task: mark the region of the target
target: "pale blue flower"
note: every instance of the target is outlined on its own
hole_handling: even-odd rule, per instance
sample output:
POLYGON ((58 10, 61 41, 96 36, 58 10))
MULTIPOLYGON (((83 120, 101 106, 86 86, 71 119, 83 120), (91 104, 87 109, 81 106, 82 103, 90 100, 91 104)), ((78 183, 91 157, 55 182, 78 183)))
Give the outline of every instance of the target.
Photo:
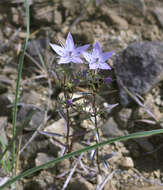
POLYGON ((76 47, 73 40, 72 36, 69 31, 66 41, 65 46, 59 46, 55 44, 51 44, 50 42, 50 45, 55 52, 60 56, 60 60, 59 60, 58 64, 67 64, 71 62, 74 63, 83 63, 83 61, 80 57, 80 56, 89 46, 89 44, 87 45, 76 47))
POLYGON ((83 55, 87 62, 88 62, 89 66, 89 68, 93 70, 97 69, 101 69, 110 70, 111 68, 106 62, 113 54, 115 52, 111 51, 113 52, 107 52, 103 53, 100 45, 99 42, 95 42, 97 43, 94 45, 92 53, 83 52, 83 55))

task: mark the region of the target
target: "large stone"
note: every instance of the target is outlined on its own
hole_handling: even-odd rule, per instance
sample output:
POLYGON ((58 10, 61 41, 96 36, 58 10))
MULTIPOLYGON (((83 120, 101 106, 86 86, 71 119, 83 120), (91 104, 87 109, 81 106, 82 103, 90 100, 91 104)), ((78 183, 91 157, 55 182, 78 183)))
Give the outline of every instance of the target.
POLYGON ((28 124, 25 126, 24 127, 25 130, 30 131, 35 131, 42 123, 43 125, 44 117, 45 114, 43 110, 33 105, 25 104, 23 104, 20 109, 17 116, 17 123, 18 125, 22 125, 24 122, 28 124))
POLYGON ((55 158, 43 152, 39 152, 38 154, 37 152, 37 155, 35 159, 35 165, 38 166, 46 163, 54 159, 55 158))
POLYGON ((122 136, 124 135, 124 132, 119 128, 117 124, 111 116, 107 121, 102 127, 101 129, 104 136, 106 137, 110 137, 110 138, 122 136))
MULTIPOLYGON (((48 134, 48 133, 52 135, 50 136, 54 136, 54 138, 58 141, 57 143, 55 140, 54 143, 55 145, 60 147, 60 146, 58 142, 60 142, 63 144, 67 143, 66 142, 66 138, 64 137, 68 134, 66 134, 67 130, 66 123, 64 119, 62 118, 60 119, 57 121, 56 121, 50 125, 48 126, 44 129, 44 132, 48 134)), ((70 134, 68 135, 72 135, 73 134, 73 130, 74 129, 70 128, 70 134)))
POLYGON ((43 124, 44 120, 45 114, 43 103, 43 101, 42 101, 44 97, 39 93, 36 92, 32 90, 23 90, 23 92, 20 98, 19 110, 17 116, 17 124, 21 126, 24 121, 26 124, 26 126, 24 126, 24 129, 28 131, 32 131, 36 130, 39 126, 43 124))
POLYGON ((129 104, 131 101, 131 99, 126 92, 126 90, 124 90, 124 86, 131 92, 135 95, 137 94, 144 95, 150 91, 156 84, 163 80, 163 42, 137 42, 130 45, 124 50, 115 56, 114 63, 116 78, 120 91, 121 104, 125 106, 129 104))

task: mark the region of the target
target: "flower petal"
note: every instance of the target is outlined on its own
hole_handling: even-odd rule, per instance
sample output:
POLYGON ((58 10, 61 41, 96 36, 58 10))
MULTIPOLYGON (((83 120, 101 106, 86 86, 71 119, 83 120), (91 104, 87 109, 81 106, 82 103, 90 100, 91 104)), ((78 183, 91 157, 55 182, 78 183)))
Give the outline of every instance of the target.
POLYGON ((88 63, 92 63, 92 55, 86 52, 83 52, 83 55, 84 57, 88 63))
POLYGON ((85 51, 86 51, 86 49, 91 45, 88 44, 86 45, 80 46, 75 49, 75 52, 80 55, 82 53, 85 51))
POLYGON ((103 62, 101 63, 100 63, 98 68, 101 69, 107 70, 111 70, 111 68, 107 63, 103 62))
POLYGON ((70 61, 72 60, 67 57, 61 57, 58 63, 59 64, 66 64, 72 62, 70 61))
POLYGON ((107 60, 113 55, 114 51, 110 51, 112 52, 108 52, 102 53, 102 58, 104 62, 107 60))
POLYGON ((55 44, 51 44, 50 42, 50 45, 52 48, 58 55, 63 56, 64 55, 64 51, 65 51, 63 47, 62 49, 62 47, 55 44))
POLYGON ((74 45, 75 47, 74 43, 71 33, 69 32, 67 37, 66 40, 66 49, 68 49, 70 51, 74 50, 74 45))
POLYGON ((74 63, 81 63, 79 64, 83 63, 83 61, 80 57, 72 57, 72 60, 70 60, 74 63))
POLYGON ((93 53, 91 54, 95 57, 99 57, 102 53, 102 50, 100 45, 99 42, 96 42, 96 43, 93 48, 93 53))

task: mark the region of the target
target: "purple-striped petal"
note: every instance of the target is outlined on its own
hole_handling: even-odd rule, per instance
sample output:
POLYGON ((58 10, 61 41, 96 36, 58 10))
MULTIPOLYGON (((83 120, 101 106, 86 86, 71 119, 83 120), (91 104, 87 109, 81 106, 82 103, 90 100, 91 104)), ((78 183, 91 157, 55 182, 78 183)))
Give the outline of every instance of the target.
POLYGON ((98 67, 100 69, 111 70, 111 68, 107 63, 103 62, 104 63, 100 63, 98 67))
POLYGON ((79 57, 73 57, 72 60, 73 63, 78 63, 82 64, 83 62, 83 60, 79 57))
POLYGON ((80 46, 75 49, 75 51, 77 54, 81 54, 82 52, 86 51, 86 49, 91 45, 88 44, 86 45, 80 46))
POLYGON ((92 55, 86 52, 83 52, 83 55, 87 62, 90 63, 92 62, 92 55))
POLYGON ((104 62, 106 61, 113 55, 114 51, 110 51, 112 52, 108 52, 102 53, 102 58, 104 62))
POLYGON ((70 50, 68 51, 73 51, 75 46, 74 43, 71 33, 69 31, 66 41, 66 49, 70 50))
POLYGON ((66 64, 71 62, 71 60, 67 57, 61 57, 58 63, 59 64, 66 64))
POLYGON ((50 45, 52 48, 58 55, 63 56, 65 51, 63 47, 53 44, 50 43, 50 45))
POLYGON ((100 45, 99 42, 96 42, 96 44, 94 46, 92 54, 94 57, 98 57, 102 54, 102 50, 100 45))

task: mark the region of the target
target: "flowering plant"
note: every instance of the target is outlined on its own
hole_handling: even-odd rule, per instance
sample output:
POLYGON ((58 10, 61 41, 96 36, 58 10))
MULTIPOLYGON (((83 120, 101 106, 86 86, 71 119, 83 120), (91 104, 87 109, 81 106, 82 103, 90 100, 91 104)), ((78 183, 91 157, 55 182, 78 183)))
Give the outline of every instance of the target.
MULTIPOLYGON (((71 150, 72 144, 69 140, 69 133, 71 125, 70 109, 74 109, 80 113, 84 112, 92 118, 93 116, 93 122, 95 127, 96 133, 96 142, 98 143, 100 142, 99 133, 99 128, 97 120, 97 115, 100 114, 99 108, 96 104, 96 95, 101 85, 100 81, 101 77, 98 73, 99 69, 106 70, 110 70, 111 68, 107 63, 108 59, 112 56, 114 52, 103 52, 99 42, 96 42, 91 52, 86 51, 90 46, 89 44, 81 46, 76 46, 74 42, 73 37, 69 31, 65 44, 60 46, 55 44, 50 43, 51 48, 58 54, 59 59, 58 63, 62 68, 64 72, 63 79, 60 78, 62 88, 64 93, 63 110, 66 109, 66 117, 65 117, 67 128, 67 142, 68 152, 72 151, 71 150), (89 97, 91 94, 91 106, 89 114, 85 112, 84 108, 85 104, 83 102, 83 108, 81 105, 77 107, 75 101, 79 98, 73 98, 73 94, 76 88, 81 91, 84 92, 87 90, 80 87, 80 81, 85 79, 85 83, 88 87, 88 91, 89 97), (62 66, 62 64, 71 64, 69 63, 82 64, 87 67, 87 68, 81 71, 76 75, 70 71, 71 68, 67 66, 67 67, 62 66), (68 77, 68 73, 70 76, 72 77, 68 77), (87 64, 90 68, 88 69, 87 64)), ((112 78, 108 77, 102 80, 105 84, 109 84, 112 78)), ((98 161, 98 148, 97 150, 97 163, 98 161)), ((60 104, 63 100, 59 100, 60 104)))

